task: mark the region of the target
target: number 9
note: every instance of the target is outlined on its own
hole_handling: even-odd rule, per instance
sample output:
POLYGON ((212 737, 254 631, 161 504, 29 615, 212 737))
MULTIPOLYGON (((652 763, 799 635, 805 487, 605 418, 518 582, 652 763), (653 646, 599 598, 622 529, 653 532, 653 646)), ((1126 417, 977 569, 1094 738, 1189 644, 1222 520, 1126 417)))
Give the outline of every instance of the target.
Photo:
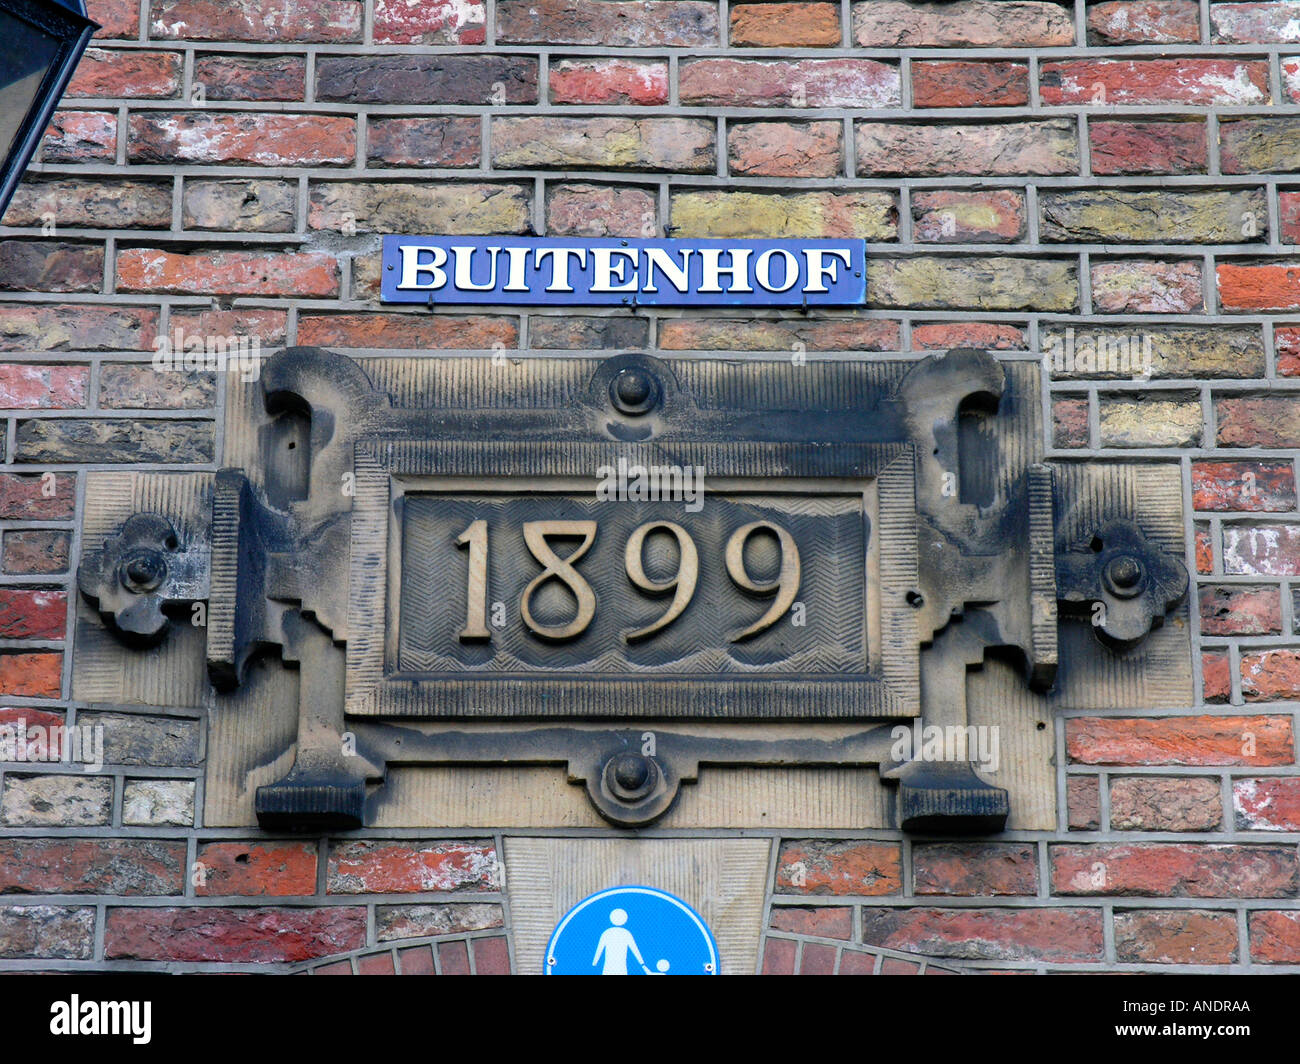
POLYGON ((654 623, 644 628, 624 633, 624 640, 629 643, 643 639, 663 629, 679 616, 690 602, 697 585, 699 573, 698 553, 694 542, 684 528, 672 522, 657 521, 645 523, 634 530, 628 540, 625 553, 625 567, 629 578, 634 585, 652 595, 661 595, 675 589, 675 593, 668 610, 654 623), (644 571, 643 560, 644 540, 650 532, 661 528, 670 531, 677 540, 679 551, 679 563, 677 571, 670 579, 660 582, 650 580, 644 571))
POLYGON ((761 596, 775 594, 776 598, 767 612, 751 626, 729 636, 730 642, 742 642, 770 627, 791 607, 797 595, 801 577, 801 564, 797 545, 788 531, 770 522, 760 521, 748 524, 736 530, 727 543, 725 554, 726 567, 731 580, 744 591, 761 596), (752 580, 745 568, 744 549, 749 537, 759 530, 765 530, 776 536, 779 542, 781 554, 780 572, 775 580, 763 584, 752 580))

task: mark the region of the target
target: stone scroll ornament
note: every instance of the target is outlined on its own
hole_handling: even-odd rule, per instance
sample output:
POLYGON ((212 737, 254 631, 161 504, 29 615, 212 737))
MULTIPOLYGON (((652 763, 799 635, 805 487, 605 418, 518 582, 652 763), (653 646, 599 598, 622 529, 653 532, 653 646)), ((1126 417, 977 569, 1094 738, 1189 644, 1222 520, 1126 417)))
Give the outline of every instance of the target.
POLYGON ((298 671, 298 717, 293 768, 255 793, 256 817, 267 829, 314 830, 365 826, 390 765, 561 764, 608 822, 635 829, 655 822, 703 765, 874 766, 896 789, 896 821, 904 831, 984 834, 1004 829, 1009 793, 984 779, 969 760, 898 758, 894 736, 899 724, 968 727, 967 678, 993 655, 1015 662, 1030 689, 1047 692, 1057 679, 1061 625, 1091 625, 1090 655, 1129 655, 1187 594, 1184 564, 1146 535, 1141 514, 1110 497, 1080 510, 1063 496, 1060 472, 1042 461, 1036 368, 965 348, 911 362, 666 361, 636 352, 596 361, 533 358, 503 391, 489 359, 354 359, 300 346, 276 353, 241 400, 261 457, 215 475, 208 542, 183 543, 169 514, 137 514, 83 556, 78 585, 105 625, 131 646, 155 645, 190 607, 207 603, 207 674, 219 693, 247 686, 255 658, 298 671), (764 724, 847 724, 837 740, 764 724), (670 491, 639 494, 625 483, 664 470, 670 491), (1088 513, 1086 529, 1057 530, 1061 512, 1088 513), (699 722, 753 725, 718 738, 699 722), (592 487, 602 476, 621 484, 606 503, 592 487))

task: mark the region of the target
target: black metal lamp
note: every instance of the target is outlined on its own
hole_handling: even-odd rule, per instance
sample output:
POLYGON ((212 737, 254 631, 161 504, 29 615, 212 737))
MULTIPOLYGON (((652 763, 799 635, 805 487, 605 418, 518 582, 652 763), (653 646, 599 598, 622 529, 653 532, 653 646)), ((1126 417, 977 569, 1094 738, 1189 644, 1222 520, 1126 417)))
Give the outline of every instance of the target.
POLYGON ((52 115, 85 48, 99 26, 88 18, 84 0, 0 0, 0 151, 4 152, 0 175, 0 217, 4 213, 30 159, 38 147, 52 115))

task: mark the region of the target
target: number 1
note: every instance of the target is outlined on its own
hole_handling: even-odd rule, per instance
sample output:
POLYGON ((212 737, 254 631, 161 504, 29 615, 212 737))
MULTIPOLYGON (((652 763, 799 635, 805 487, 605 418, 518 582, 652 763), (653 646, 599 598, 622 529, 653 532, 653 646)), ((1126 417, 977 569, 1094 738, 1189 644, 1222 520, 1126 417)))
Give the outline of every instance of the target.
POLYGON ((469 546, 469 558, 467 588, 467 624, 459 634, 461 642, 490 641, 491 633, 486 624, 487 600, 487 566, 488 532, 486 520, 479 519, 473 522, 457 540, 457 546, 469 546))

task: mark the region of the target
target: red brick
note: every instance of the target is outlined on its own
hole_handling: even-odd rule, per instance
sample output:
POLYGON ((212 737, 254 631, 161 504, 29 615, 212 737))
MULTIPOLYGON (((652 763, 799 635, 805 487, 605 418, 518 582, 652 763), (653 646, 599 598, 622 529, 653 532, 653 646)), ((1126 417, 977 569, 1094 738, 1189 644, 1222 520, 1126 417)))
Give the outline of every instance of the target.
POLYGON ((154 309, 117 306, 87 306, 63 303, 56 305, 0 304, 0 350, 149 350, 157 336, 158 312, 154 309))
POLYGON ((798 975, 830 975, 834 973, 836 947, 814 943, 805 943, 802 947, 800 958, 798 975))
POLYGON ((20 363, 0 365, 0 409, 59 409, 85 407, 89 375, 89 367, 82 365, 20 363))
POLYGON ((1237 830, 1300 831, 1300 778, 1261 777, 1237 779, 1233 780, 1233 803, 1237 830))
POLYGON ((1300 964, 1300 910, 1264 911, 1251 912, 1248 917, 1248 928, 1252 962, 1266 964, 1300 964))
POLYGON ((394 956, 389 952, 368 955, 358 958, 357 968, 360 975, 391 975, 395 974, 394 956))
POLYGON ((481 125, 478 117, 382 118, 376 116, 369 119, 368 132, 367 159, 371 165, 435 167, 464 167, 477 166, 481 158, 481 125))
POLYGON ((25 838, 0 840, 0 894, 106 894, 140 896, 155 896, 184 893, 186 846, 184 840, 170 841, 131 839, 53 839, 25 838))
POLYGON ((788 906, 774 906, 771 911, 770 925, 773 929, 803 935, 827 938, 848 939, 852 937, 852 909, 845 907, 818 906, 812 907, 788 906))
POLYGON ((1197 43, 1200 39, 1199 5, 1193 0, 1110 0, 1088 7, 1088 32, 1105 44, 1173 43, 1197 43))
POLYGON ((1209 530, 1199 526, 1195 529, 1195 544, 1194 548, 1195 554, 1196 570, 1198 574, 1213 574, 1213 547, 1209 530))
POLYGON ((139 20, 140 7, 137 0, 87 0, 88 16, 102 27, 95 35, 96 39, 113 39, 134 40, 138 38, 140 25, 139 20))
POLYGON ((1300 326, 1275 326, 1274 335, 1277 371, 1281 377, 1300 377, 1300 326))
POLYGON ((552 103, 567 104, 660 105, 669 102, 668 69, 666 62, 617 59, 574 59, 553 61, 549 74, 549 92, 552 103))
POLYGON ((1052 403, 1053 425, 1053 446, 1060 448, 1076 448, 1087 447, 1090 442, 1090 401, 1086 398, 1055 398, 1052 403))
POLYGON ((1025 230, 1025 207, 1023 193, 1013 190, 917 190, 911 200, 915 239, 920 242, 965 243, 1009 242, 1021 239, 1025 230))
POLYGON ((177 329, 188 335, 256 338, 262 346, 284 343, 287 327, 287 312, 279 310, 244 308, 229 311, 221 310, 195 310, 191 308, 173 307, 170 317, 170 325, 173 337, 177 329))
POLYGON ((836 121, 816 121, 812 122, 741 122, 730 125, 727 141, 730 173, 738 175, 777 177, 833 177, 841 173, 843 165, 842 136, 843 124, 836 121))
POLYGON ((1300 103, 1300 58, 1283 59, 1281 64, 1282 74, 1282 85, 1285 96, 1293 103, 1300 103))
POLYGON ((664 350, 734 350, 795 352, 801 349, 808 351, 895 351, 899 349, 900 331, 898 322, 879 319, 852 319, 798 320, 699 318, 659 319, 658 346, 664 350))
POLYGON ((842 42, 839 5, 825 2, 803 2, 769 3, 738 3, 730 8, 730 28, 729 43, 733 46, 746 46, 770 48, 816 47, 838 47, 842 42))
POLYGON ((918 975, 922 966, 918 963, 892 957, 882 957, 880 975, 918 975))
POLYGON ((1289 243, 1300 243, 1300 192, 1281 191, 1279 195, 1279 216, 1281 236, 1281 241, 1289 243))
POLYGON ((501 937, 471 939, 474 959, 475 975, 510 975, 511 971, 507 938, 501 937))
POLYGON ((1102 914, 1100 909, 1059 908, 976 908, 948 910, 937 908, 894 909, 872 907, 863 910, 864 940, 868 945, 940 957, 1069 963, 1099 961, 1103 958, 1102 914))
POLYGON ((913 846, 913 890, 919 895, 982 896, 1017 895, 1036 895, 1038 887, 1037 849, 1033 844, 959 843, 928 844, 919 843, 913 846))
POLYGON ((88 47, 80 62, 65 94, 68 98, 170 98, 176 95, 180 87, 182 72, 182 58, 180 53, 112 50, 88 47))
POLYGON ((1115 914, 1114 928, 1116 959, 1122 963, 1191 964, 1231 964, 1237 960, 1237 926, 1235 914, 1226 912, 1204 912, 1163 909, 1151 911, 1119 912, 1115 914))
POLYGON ((1059 4, 1029 0, 1012 4, 989 0, 966 0, 938 5, 903 2, 899 0, 871 0, 853 4, 854 43, 867 47, 1005 47, 1012 48, 1057 47, 1075 43, 1071 10, 1059 4))
MULTIPOLYGON (((1216 418, 1219 423, 1218 441, 1223 446, 1289 448, 1300 447, 1300 405, 1285 394, 1249 396, 1219 399, 1215 403, 1216 418)), ((1272 493, 1276 506, 1286 499, 1285 470, 1289 468, 1289 462, 1281 475, 1281 483, 1272 493)), ((1261 473, 1267 480, 1274 475, 1270 472, 1275 466, 1260 464, 1261 473)), ((1285 509, 1294 508, 1294 495, 1285 509)), ((1271 495, 1266 488, 1262 493, 1266 499, 1271 495)), ((1253 468, 1250 463, 1242 463, 1245 469, 1253 468)))
POLYGON ((1214 40, 1233 43, 1295 43, 1295 4, 1284 0, 1273 0, 1273 2, 1211 3, 1210 14, 1214 40))
POLYGON ((331 255, 317 252, 281 252, 217 251, 180 254, 152 248, 132 248, 121 251, 117 258, 117 289, 122 292, 151 292, 171 294, 248 295, 333 298, 339 295, 339 269, 337 260, 331 255))
POLYGON ((493 891, 499 888, 496 853, 491 843, 474 841, 437 843, 360 841, 335 844, 330 851, 327 892, 333 894, 391 893, 454 891, 493 891))
POLYGON ((322 965, 313 969, 310 974, 330 976, 341 975, 350 976, 354 974, 351 960, 344 960, 328 964, 322 965))
POLYGON ((0 654, 0 695, 57 698, 61 696, 62 654, 57 652, 5 652, 0 654))
POLYGON ((1112 777, 1110 792, 1110 822, 1112 830, 1133 831, 1205 832, 1216 830, 1221 826, 1223 818, 1221 789, 1219 778, 1202 776, 1185 778, 1120 776, 1112 777))
POLYGON ((791 894, 880 896, 896 893, 901 889, 901 859, 897 843, 856 841, 832 842, 817 840, 783 841, 777 867, 776 888, 778 892, 791 894))
POLYGON ((266 167, 285 166, 326 166, 350 164, 356 154, 356 126, 353 117, 267 113, 231 114, 204 114, 189 112, 132 113, 129 120, 128 159, 135 163, 172 163, 249 164, 266 167))
POLYGON ((1054 119, 1042 121, 1017 121, 963 124, 858 121, 855 125, 858 176, 935 176, 968 175, 989 176, 1078 174, 1079 168, 1077 125, 1071 120, 1054 119))
POLYGON ((153 0, 151 7, 150 37, 166 39, 263 42, 268 43, 304 42, 361 42, 363 4, 357 0, 283 0, 272 5, 260 0, 153 0))
POLYGON ((194 84, 202 86, 207 101, 299 101, 305 98, 306 63, 304 58, 285 55, 267 57, 224 55, 210 55, 196 58, 194 70, 194 84))
POLYGON ((1225 572, 1232 575, 1246 575, 1293 576, 1300 575, 1300 526, 1288 525, 1271 525, 1249 526, 1233 524, 1224 526, 1223 562, 1225 572))
POLYGON ((1290 462, 1241 461, 1204 461, 1192 463, 1193 505, 1197 511, 1224 512, 1256 511, 1261 512, 1283 512, 1295 509, 1297 502, 1294 469, 1290 462))
POLYGON ((1101 106, 1163 104, 1220 106, 1239 106, 1270 103, 1268 62, 1225 58, 1138 60, 1075 59, 1042 63, 1040 75, 1041 99, 1047 105, 1090 104, 1101 106))
POLYGON ((58 111, 53 117, 42 142, 41 159, 48 163, 104 161, 113 162, 116 158, 117 132, 117 117, 115 113, 83 111, 58 111))
POLYGON ((1049 849, 1053 893, 1060 895, 1154 896, 1212 898, 1288 897, 1295 892, 1299 882, 1295 847, 1187 844, 1175 843, 1053 845, 1049 849))
POLYGON ((1095 262, 1090 266, 1093 308, 1098 313, 1161 313, 1190 314, 1203 310, 1202 268, 1199 262, 1162 262, 1131 260, 1117 260, 1108 262, 1095 262))
POLYGON ((875 975, 876 954, 858 950, 844 950, 841 955, 838 975, 875 975))
POLYGON ((1004 62, 938 61, 914 61, 911 66, 913 107, 922 108, 1001 107, 1015 107, 1027 105, 1029 98, 1028 66, 1022 63, 1004 62))
POLYGON ((1212 766, 1238 765, 1273 766, 1294 764, 1294 753, 1291 716, 1216 716, 1199 716, 1152 718, 1073 718, 1066 721, 1066 745, 1071 762, 1125 766, 1160 765, 1212 766))
POLYGON ((435 975, 435 970, 432 952, 430 946, 425 945, 400 950, 398 952, 402 975, 435 975))
POLYGON ((1100 828, 1100 789, 1098 777, 1070 775, 1067 779, 1067 792, 1068 826, 1070 830, 1096 830, 1100 828))
POLYGON ((1201 586, 1198 593, 1201 631, 1203 635, 1217 636, 1277 634, 1281 632, 1281 597, 1278 587, 1250 587, 1238 585, 1201 586))
POLYGON ((1256 702, 1300 699, 1300 650, 1289 648, 1263 651, 1241 655, 1242 695, 1247 702, 1256 702))
POLYGON ((0 638, 62 640, 66 629, 67 595, 63 590, 36 590, 12 588, 0 588, 0 638))
POLYGON ((762 973, 769 975, 790 975, 794 973, 795 958, 797 943, 791 940, 775 939, 770 938, 765 942, 762 973))
POLYGON ((470 45, 481 44, 485 42, 484 4, 461 0, 422 0, 416 4, 408 0, 375 0, 374 24, 374 40, 376 44, 453 44, 470 45))
POLYGON ((1203 693, 1204 701, 1211 704, 1225 704, 1231 701, 1231 669, 1230 660, 1227 654, 1218 652, 1203 652, 1201 656, 1201 668, 1203 680, 1203 693))
POLYGON ((197 862, 203 869, 202 882, 195 884, 195 895, 200 896, 277 896, 310 895, 316 893, 317 849, 315 843, 281 842, 211 842, 198 847, 197 862))
POLYGON ((1208 163, 1207 127, 1204 121, 1117 121, 1096 119, 1088 122, 1092 174, 1101 175, 1126 174, 1168 174, 1205 173, 1208 163))
POLYGON ((683 63, 679 71, 679 99, 683 105, 809 107, 853 107, 872 108, 898 106, 902 102, 898 67, 872 60, 851 58, 780 60, 709 58, 683 63))
POLYGON ((46 240, 0 240, 0 290, 59 292, 101 292, 103 284, 104 264, 104 248, 99 245, 63 243, 46 240))
POLYGON ((502 0, 496 6, 498 43, 570 44, 609 47, 681 47, 717 45, 719 41, 717 7, 706 0, 642 0, 638 2, 615 2, 611 0, 502 0))
POLYGON ((3 535, 3 572, 12 575, 43 575, 67 572, 70 555, 71 532, 64 530, 53 530, 34 529, 6 531, 3 535))
POLYGON ((1300 267, 1283 263, 1242 265, 1223 262, 1216 266, 1217 285, 1221 307, 1226 311, 1237 310, 1245 311, 1292 310, 1300 309, 1300 267))
POLYGON ((518 347, 518 319, 502 317, 392 314, 304 314, 299 321, 298 343, 331 347, 428 349, 436 348, 474 350, 490 349, 499 344, 509 348, 518 347))
POLYGON ((1017 326, 1004 323, 985 323, 964 321, 914 325, 912 331, 912 346, 914 350, 945 350, 950 348, 971 346, 988 350, 1026 350, 1027 338, 1024 330, 1017 326))
POLYGON ((366 908, 352 906, 309 909, 279 908, 110 908, 105 925, 105 958, 110 959, 168 960, 186 962, 264 963, 303 961, 358 949, 365 945, 366 908))
POLYGON ((470 975, 468 950, 465 942, 461 941, 441 942, 437 944, 439 964, 443 975, 470 975))
POLYGON ((657 199, 654 193, 646 189, 626 186, 605 186, 586 184, 552 184, 547 189, 547 235, 650 237, 656 232, 657 199))

